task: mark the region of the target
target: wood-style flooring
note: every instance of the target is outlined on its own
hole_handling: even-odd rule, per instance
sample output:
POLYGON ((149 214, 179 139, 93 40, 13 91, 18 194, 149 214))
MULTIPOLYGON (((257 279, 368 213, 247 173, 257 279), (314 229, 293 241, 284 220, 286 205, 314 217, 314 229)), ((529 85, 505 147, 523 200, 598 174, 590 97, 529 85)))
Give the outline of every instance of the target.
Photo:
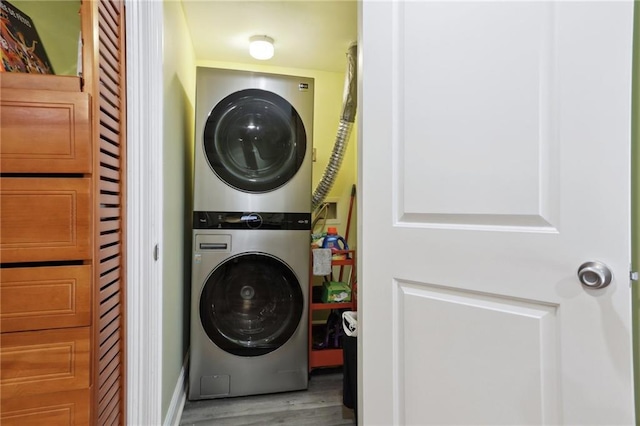
POLYGON ((351 425, 355 423, 353 410, 348 409, 342 405, 342 369, 319 369, 312 372, 307 390, 274 394, 186 402, 180 422, 180 426, 245 426, 256 425, 313 426, 328 426, 351 425))

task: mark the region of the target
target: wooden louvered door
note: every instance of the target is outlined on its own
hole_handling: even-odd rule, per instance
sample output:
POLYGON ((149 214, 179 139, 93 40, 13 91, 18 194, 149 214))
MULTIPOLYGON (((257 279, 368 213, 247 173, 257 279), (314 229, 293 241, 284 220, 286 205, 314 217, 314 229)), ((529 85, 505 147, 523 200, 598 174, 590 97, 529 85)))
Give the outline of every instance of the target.
POLYGON ((125 32, 124 2, 115 0, 84 0, 82 6, 84 49, 83 74, 85 84, 84 90, 92 95, 94 102, 92 106, 94 145, 94 240, 93 335, 92 344, 93 368, 92 423, 101 426, 125 424, 126 382, 125 377, 125 178, 125 32))

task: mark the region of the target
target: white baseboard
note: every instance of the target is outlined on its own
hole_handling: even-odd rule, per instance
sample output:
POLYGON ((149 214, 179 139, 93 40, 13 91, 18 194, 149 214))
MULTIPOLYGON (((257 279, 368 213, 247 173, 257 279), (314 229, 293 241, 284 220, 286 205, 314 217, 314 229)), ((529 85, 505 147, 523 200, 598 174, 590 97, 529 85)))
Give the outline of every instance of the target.
POLYGON ((186 400, 187 394, 187 375, 189 359, 189 352, 187 351, 180 374, 177 381, 172 397, 170 405, 164 422, 164 426, 178 426, 180 421, 186 400))

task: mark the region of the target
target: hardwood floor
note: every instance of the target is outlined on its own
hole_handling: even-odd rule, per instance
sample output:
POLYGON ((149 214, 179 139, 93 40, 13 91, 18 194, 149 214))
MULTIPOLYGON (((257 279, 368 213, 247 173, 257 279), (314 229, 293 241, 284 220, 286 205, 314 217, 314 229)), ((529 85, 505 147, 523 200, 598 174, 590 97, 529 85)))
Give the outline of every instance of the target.
POLYGON ((297 426, 328 426, 351 425, 355 423, 353 410, 348 409, 342 405, 342 369, 320 369, 312 371, 308 390, 265 395, 197 401, 187 401, 185 405, 180 423, 181 426, 229 426, 272 425, 297 426))

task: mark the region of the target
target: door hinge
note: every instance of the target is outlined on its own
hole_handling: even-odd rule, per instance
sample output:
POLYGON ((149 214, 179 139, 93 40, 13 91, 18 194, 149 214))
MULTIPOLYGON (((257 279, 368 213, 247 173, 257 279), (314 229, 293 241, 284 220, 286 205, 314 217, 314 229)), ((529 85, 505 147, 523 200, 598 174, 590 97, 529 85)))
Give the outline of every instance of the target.
POLYGON ((154 247, 153 253, 153 257, 156 262, 159 258, 159 246, 157 243, 154 247))
POLYGON ((634 281, 638 281, 639 275, 637 271, 630 271, 630 280, 634 281))

